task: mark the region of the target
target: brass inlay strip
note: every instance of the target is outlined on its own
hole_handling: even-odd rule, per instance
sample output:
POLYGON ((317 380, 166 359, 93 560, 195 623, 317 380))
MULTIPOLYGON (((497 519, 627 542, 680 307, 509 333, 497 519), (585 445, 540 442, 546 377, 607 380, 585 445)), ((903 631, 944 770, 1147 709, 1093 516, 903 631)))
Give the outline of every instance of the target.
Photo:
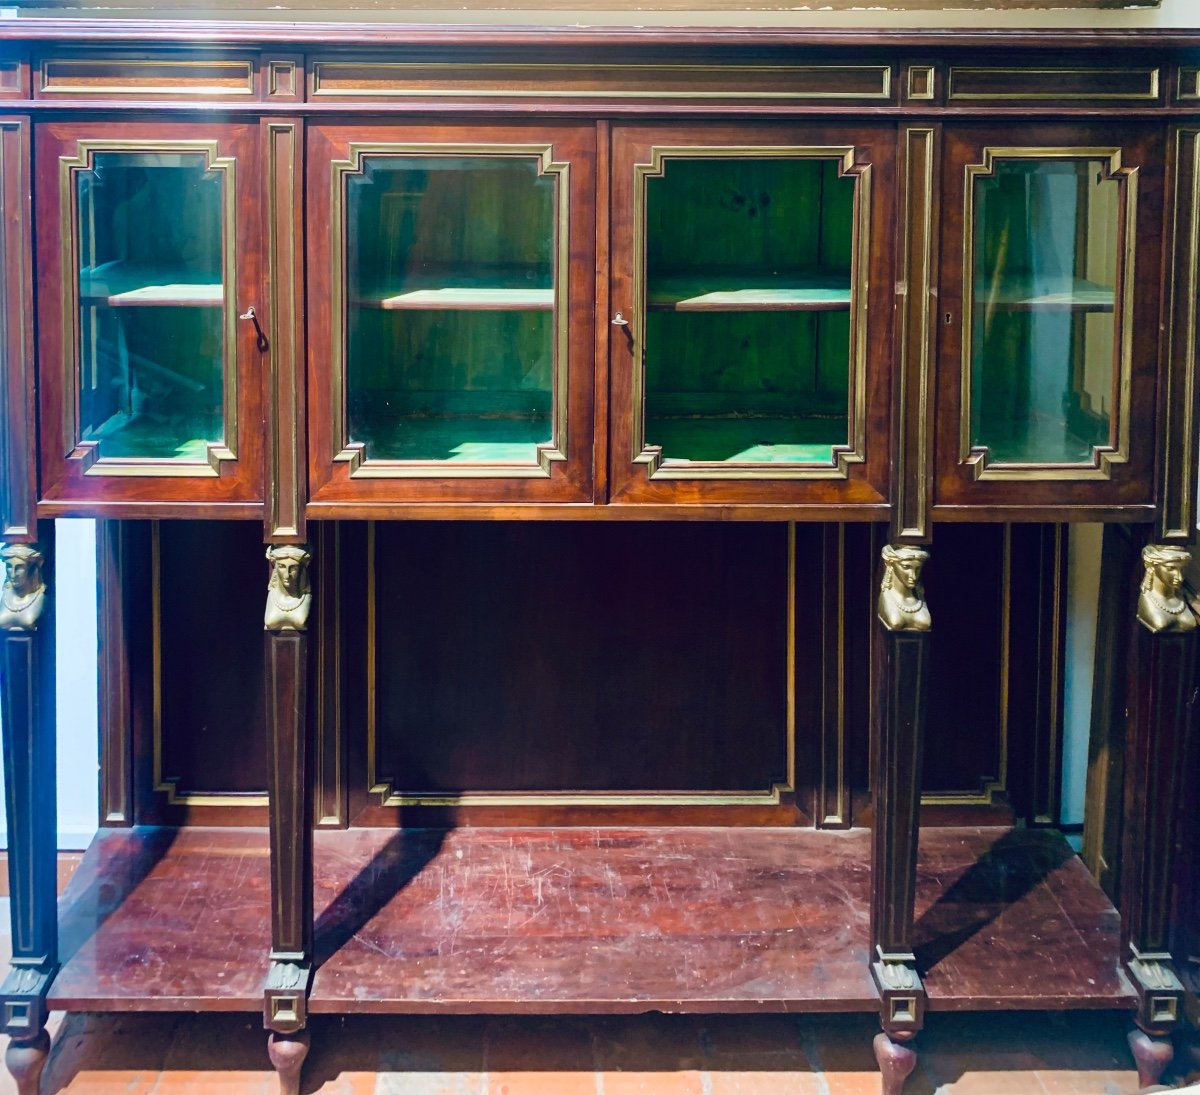
POLYGON ((906 267, 900 310, 899 425, 900 445, 897 461, 897 538, 924 539, 928 534, 928 481, 932 439, 929 409, 933 367, 932 292, 933 205, 935 197, 934 169, 936 133, 933 128, 908 129, 905 146, 906 213, 902 227, 902 252, 906 267))
POLYGON ((949 69, 948 100, 1032 101, 1101 100, 1152 101, 1159 99, 1160 71, 1157 67, 1147 68, 996 68, 953 66, 949 69), (1133 78, 1145 83, 1143 88, 1114 89, 1114 80, 1120 77, 1133 78), (1083 78, 1087 83, 1076 90, 1063 90, 1063 80, 1072 76, 1083 78), (978 81, 974 89, 969 86, 972 80, 978 81), (989 79, 995 86, 991 88, 987 86, 989 79))
POLYGON ((367 523, 367 591, 366 624, 367 635, 366 780, 369 793, 379 795, 379 806, 670 806, 674 805, 755 806, 780 804, 784 795, 794 793, 796 785, 795 746, 795 663, 796 656, 795 581, 795 522, 788 522, 787 598, 786 715, 787 783, 772 783, 769 790, 661 792, 650 791, 622 792, 551 791, 547 792, 447 792, 407 793, 394 790, 394 777, 381 774, 378 765, 377 630, 376 534, 374 521, 367 523))
POLYGON ((1060 636, 1062 632, 1062 613, 1063 539, 1066 526, 1058 523, 1054 527, 1052 564, 1053 575, 1051 605, 1049 691, 1045 698, 1046 706, 1044 713, 1048 734, 1046 761, 1047 765, 1046 798, 1043 804, 1049 808, 1035 815, 1035 822, 1042 824, 1057 824, 1054 807, 1059 795, 1060 782, 1058 752, 1061 707, 1058 701, 1061 671, 1060 658, 1060 636))
POLYGON ((1200 99, 1200 67, 1194 66, 1181 66, 1178 71, 1177 76, 1176 98, 1181 101, 1190 101, 1200 99))
POLYGON ((313 97, 384 97, 473 96, 517 98, 694 99, 750 99, 805 100, 820 99, 887 100, 891 98, 891 65, 806 66, 605 64, 582 66, 567 64, 423 63, 399 62, 317 62, 313 66, 313 97), (862 87, 840 87, 834 82, 838 76, 861 77, 862 87), (745 77, 744 87, 733 83, 735 77, 745 77), (719 82, 734 86, 713 87, 719 82), (524 80, 524 86, 510 86, 524 80))
POLYGON ((173 95, 202 96, 253 95, 253 63, 248 60, 146 60, 131 58, 86 59, 48 58, 42 60, 39 68, 38 93, 81 95, 173 95))
POLYGON ((295 205, 295 175, 299 129, 295 122, 268 122, 267 127, 267 220, 268 241, 267 256, 270 293, 270 350, 264 363, 269 371, 272 395, 271 481, 266 487, 271 493, 270 536, 284 538, 300 537, 303 486, 296 451, 303 425, 297 421, 297 385, 299 362, 295 323, 300 310, 296 294, 297 260, 294 231, 295 205), (286 195, 282 212, 279 191, 281 171, 286 195))
POLYGON ((906 98, 911 101, 932 101, 935 97, 935 70, 933 66, 915 65, 908 68, 907 77, 906 98))
POLYGON ((331 323, 330 406, 334 463, 347 463, 352 479, 434 478, 441 479, 504 478, 550 478, 553 463, 567 460, 570 296, 570 164, 554 161, 552 145, 376 143, 349 143, 348 159, 331 162, 331 323), (538 446, 534 463, 457 463, 450 461, 374 459, 366 457, 364 444, 350 440, 343 378, 348 360, 345 286, 348 276, 343 239, 348 238, 348 221, 344 201, 348 177, 365 173, 367 158, 432 156, 537 158, 540 175, 554 176, 557 202, 554 247, 554 357, 552 395, 553 421, 551 442, 538 446))
POLYGON ((921 795, 921 804, 940 805, 991 806, 999 795, 1006 794, 1009 757, 1009 712, 1011 685, 1012 525, 1005 524, 1002 551, 1001 612, 1001 633, 999 717, 998 772, 994 778, 983 778, 979 791, 958 791, 925 793, 921 795))
POLYGON ((237 793, 179 792, 176 777, 165 777, 163 761, 162 674, 162 578, 160 522, 154 520, 151 524, 152 707, 153 791, 165 794, 167 805, 215 807, 242 806, 266 806, 269 800, 267 794, 249 793, 237 793))
POLYGON ((648 480, 746 480, 847 479, 850 467, 866 460, 866 400, 868 297, 870 248, 871 164, 856 164, 854 146, 656 146, 650 149, 650 163, 634 164, 633 314, 627 330, 633 339, 632 382, 631 462, 645 467, 648 480), (646 323, 648 179, 664 177, 670 160, 754 159, 837 159, 839 176, 855 178, 853 216, 854 220, 851 275, 850 376, 848 411, 848 444, 834 446, 830 464, 753 462, 729 463, 720 461, 664 460, 662 448, 649 442, 645 434, 645 396, 644 335, 646 323))
POLYGON ((36 531, 35 498, 29 474, 23 471, 27 460, 35 460, 35 425, 28 418, 21 396, 33 383, 33 359, 31 355, 31 274, 29 205, 28 122, 21 119, 4 119, 0 121, 0 197, 4 198, 5 215, 0 217, 0 269, 19 269, 20 277, 0 281, 0 354, 4 358, 0 376, 0 533, 6 538, 27 538, 36 531))
POLYGON ((1162 520, 1161 539, 1191 541, 1196 527, 1196 488, 1193 463, 1196 459, 1195 416, 1197 354, 1197 295, 1200 290, 1200 130, 1182 128, 1174 133, 1172 192, 1174 196, 1168 240, 1169 254, 1183 259, 1182 278, 1175 262, 1169 263, 1166 290, 1170 322, 1166 325, 1163 359, 1166 369, 1165 419, 1161 433, 1162 455, 1162 520))
POLYGON ((223 462, 237 460, 238 413, 236 303, 237 297, 236 256, 238 225, 236 217, 235 158, 220 156, 218 141, 196 140, 146 140, 113 138, 78 140, 75 157, 59 157, 60 242, 63 297, 63 440, 68 460, 80 461, 85 476, 113 476, 209 478, 219 477, 223 462), (206 170, 223 172, 222 195, 222 283, 224 300, 223 401, 223 441, 208 443, 205 461, 147 458, 99 457, 100 442, 80 440, 78 371, 82 359, 78 321, 79 253, 75 245, 78 235, 78 213, 74 184, 78 173, 93 170, 93 158, 96 153, 115 154, 170 153, 204 155, 206 170))
POLYGON ((965 166, 963 240, 962 341, 960 372, 960 462, 971 466, 975 480, 1018 481, 1052 481, 1111 480, 1113 466, 1129 462, 1135 252, 1137 229, 1137 186, 1140 168, 1122 166, 1122 149, 1110 147, 988 147, 983 150, 983 163, 965 166), (1123 190, 1119 227, 1121 236, 1114 307, 1114 347, 1120 347, 1116 364, 1115 406, 1110 428, 1116 435, 1107 446, 1093 446, 1093 462, 1064 464, 1032 463, 989 463, 989 449, 971 443, 973 317, 974 301, 974 191, 977 180, 993 175, 998 161, 1015 159, 1036 161, 1053 160, 1104 160, 1105 181, 1114 180, 1123 190))

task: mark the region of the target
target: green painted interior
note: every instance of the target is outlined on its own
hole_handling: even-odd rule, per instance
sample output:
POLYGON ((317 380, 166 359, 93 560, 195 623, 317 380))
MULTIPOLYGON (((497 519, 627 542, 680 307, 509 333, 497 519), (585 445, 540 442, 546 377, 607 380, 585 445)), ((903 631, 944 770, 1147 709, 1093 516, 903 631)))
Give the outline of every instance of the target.
POLYGON ((1114 380, 1115 298, 1119 187, 1114 179, 1104 179, 1102 162, 1082 158, 1050 160, 997 160, 994 173, 975 180, 971 435, 973 445, 988 449, 990 463, 1092 464, 1094 446, 1110 443, 1114 380))
POLYGON ((662 447, 664 461, 831 463, 833 447, 847 445, 850 382, 851 280, 855 179, 839 177, 839 162, 832 158, 702 157, 667 159, 663 175, 646 180, 645 441, 662 447))
POLYGON ((224 440, 224 326, 221 249, 224 173, 206 170, 203 153, 145 153, 101 152, 94 155, 91 169, 75 173, 79 317, 78 390, 81 440, 97 442, 100 457, 202 460, 208 443, 224 440))
POLYGON ((551 442, 556 317, 553 310, 556 188, 554 176, 541 175, 536 155, 423 156, 382 154, 364 156, 364 170, 346 179, 347 268, 346 345, 347 420, 350 440, 365 444, 367 459, 535 464, 537 445, 551 442))

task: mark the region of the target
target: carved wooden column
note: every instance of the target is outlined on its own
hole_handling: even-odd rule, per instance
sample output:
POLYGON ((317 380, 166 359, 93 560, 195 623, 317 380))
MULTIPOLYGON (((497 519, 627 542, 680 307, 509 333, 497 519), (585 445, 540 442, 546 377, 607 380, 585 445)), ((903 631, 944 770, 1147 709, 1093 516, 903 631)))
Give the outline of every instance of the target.
POLYGON ((271 569, 264 620, 266 704, 269 756, 269 798, 272 916, 270 967, 264 993, 264 1023, 270 1034, 269 1053, 280 1078, 282 1095, 298 1095, 300 1073, 308 1048, 306 999, 312 975, 313 933, 313 854, 308 761, 308 647, 307 624, 312 598, 308 575, 309 553, 305 547, 275 544, 266 550, 271 569))
POLYGON ((872 854, 871 973, 880 994, 882 1033, 876 1036, 874 1049, 883 1077, 883 1095, 898 1095, 917 1061, 911 1042, 923 1024, 925 996, 912 949, 922 754, 931 617, 918 579, 929 552, 919 547, 885 546, 882 553, 885 567, 877 614, 881 626, 875 659, 876 691, 872 786, 875 817, 872 854))
POLYGON ((12 959, 8 973, 0 987, 0 1029, 11 1038, 5 1061, 22 1095, 35 1094, 49 1051, 45 998, 58 967, 56 888, 56 831, 54 625, 45 573, 52 525, 40 546, 29 543, 8 544, 0 553, 7 571, 0 595, 0 699, 3 727, 3 757, 9 848, 8 868, 11 899, 12 959))
POLYGON ((1183 547, 1150 544, 1142 552, 1145 573, 1138 602, 1136 633, 1131 644, 1126 755, 1125 820, 1121 899, 1126 968, 1138 993, 1137 1028, 1129 1037, 1142 1085, 1155 1085, 1173 1055, 1169 1036, 1183 1018, 1184 992, 1168 948, 1177 813, 1189 720, 1195 701, 1195 654, 1197 622, 1182 595, 1183 569, 1190 557, 1183 547))

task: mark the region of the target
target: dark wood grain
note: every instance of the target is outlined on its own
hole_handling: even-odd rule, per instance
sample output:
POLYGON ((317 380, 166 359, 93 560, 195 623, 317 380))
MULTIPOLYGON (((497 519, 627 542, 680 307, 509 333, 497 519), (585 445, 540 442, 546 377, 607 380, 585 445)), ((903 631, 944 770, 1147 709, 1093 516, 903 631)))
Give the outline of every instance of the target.
MULTIPOLYGON (((712 1010, 875 1010, 878 1001, 867 974, 870 837, 864 829, 835 834, 796 829, 660 828, 320 832, 316 834, 317 950, 320 962, 311 1009, 441 1012, 712 1010)), ((54 1007, 114 1010, 257 1010, 270 933, 268 836, 265 829, 104 829, 90 848, 63 901, 64 965, 49 1000, 54 1007)), ((923 831, 917 874, 917 942, 933 1008, 1130 1007, 1133 994, 1118 973, 1118 916, 1059 836, 1050 832, 973 828, 923 831)))
POLYGON ((8 857, 12 951, 8 973, 0 987, 0 1030, 20 1043, 39 1039, 47 1018, 45 996, 60 961, 56 907, 57 895, 56 722, 55 683, 54 540, 54 527, 48 522, 37 527, 38 543, 44 555, 42 574, 46 585, 46 606, 34 631, 0 630, 0 702, 6 822, 10 853, 8 857))
POLYGON ((131 825, 134 821, 134 756, 131 683, 126 660, 129 644, 130 583, 125 582, 124 575, 130 567, 130 526, 119 522, 103 521, 96 524, 98 606, 97 611, 97 637, 100 708, 98 718, 101 738, 100 795, 100 821, 106 825, 131 825))
POLYGON ((271 971, 264 994, 264 1021, 269 1030, 282 1034, 294 1034, 306 1024, 305 997, 311 970, 313 929, 313 856, 311 807, 309 717, 309 653, 307 632, 293 631, 263 632, 266 692, 271 890, 271 971), (274 975, 282 970, 291 974, 279 981, 274 975))
POLYGON ((263 120, 261 132, 265 150, 264 196, 266 251, 260 309, 265 309, 270 345, 265 356, 263 404, 266 416, 270 466, 265 472, 264 536, 270 542, 301 542, 306 538, 305 503, 305 393, 304 376, 305 344, 304 303, 305 296, 304 223, 303 120, 294 118, 263 120))
POLYGON ((36 420, 33 345, 32 229, 30 143, 30 124, 26 118, 0 118, 0 255, 3 284, 0 288, 0 353, 3 363, 0 386, 0 538, 8 542, 36 538, 35 504, 37 485, 34 424, 36 420))
MULTIPOLYGON (((67 370, 76 368, 75 336, 77 317, 65 315, 66 286, 75 275, 65 268, 61 232, 41 232, 36 258, 39 284, 44 287, 39 310, 39 354, 43 366, 39 379, 41 498, 64 506, 57 511, 47 508, 46 515, 117 516, 216 515, 202 506, 251 504, 228 515, 261 517, 264 451, 262 390, 253 328, 249 322, 238 321, 235 335, 238 432, 224 439, 236 453, 236 460, 222 462, 219 476, 86 475, 84 460, 72 454, 79 440, 79 429, 67 425, 67 370), (118 514, 105 511, 105 503, 122 506, 118 514)), ((59 182, 59 159, 77 156, 80 143, 87 140, 146 142, 188 139, 216 142, 220 156, 236 160, 235 223, 223 227, 236 238, 236 268, 224 275, 235 280, 241 309, 250 306, 260 287, 260 207, 258 126, 243 122, 212 124, 190 121, 50 122, 42 126, 35 162, 35 189, 44 223, 57 225, 72 210, 63 208, 59 182)))

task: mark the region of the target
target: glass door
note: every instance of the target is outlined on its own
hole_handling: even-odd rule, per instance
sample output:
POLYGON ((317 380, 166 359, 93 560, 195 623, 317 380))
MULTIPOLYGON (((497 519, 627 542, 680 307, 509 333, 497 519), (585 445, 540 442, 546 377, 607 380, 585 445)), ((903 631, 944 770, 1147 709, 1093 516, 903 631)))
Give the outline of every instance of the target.
POLYGON ((938 501, 1028 503, 1150 501, 1158 271, 1157 230, 1150 222, 1161 207, 1160 181, 1153 166, 1159 156, 1156 137, 1073 129, 1027 134, 1028 145, 1014 146, 1011 132, 962 131, 947 137, 947 207, 962 209, 961 232, 947 232, 943 245, 943 351, 941 358, 938 501))
POLYGON ((311 305, 318 317, 312 361, 315 390, 329 392, 329 412, 314 423, 314 499, 546 500, 587 497, 591 427, 590 326, 591 278, 591 133, 586 131, 505 128, 485 131, 411 128, 375 130, 317 127, 311 134, 310 194, 315 194, 311 305))
POLYGON ((261 356, 254 326, 238 315, 265 311, 259 281, 256 130, 248 126, 46 124, 38 130, 41 224, 55 229, 39 233, 39 262, 58 291, 42 292, 43 462, 46 497, 73 501, 133 499, 144 503, 254 501, 261 496, 261 430, 251 427, 261 416, 257 382, 240 374, 261 356))
POLYGON ((891 244, 890 169, 883 134, 774 127, 681 127, 669 129, 629 126, 617 130, 614 141, 614 231, 611 336, 614 413, 613 488, 617 500, 881 501, 886 478, 888 432, 877 433, 870 423, 886 388, 891 244))

